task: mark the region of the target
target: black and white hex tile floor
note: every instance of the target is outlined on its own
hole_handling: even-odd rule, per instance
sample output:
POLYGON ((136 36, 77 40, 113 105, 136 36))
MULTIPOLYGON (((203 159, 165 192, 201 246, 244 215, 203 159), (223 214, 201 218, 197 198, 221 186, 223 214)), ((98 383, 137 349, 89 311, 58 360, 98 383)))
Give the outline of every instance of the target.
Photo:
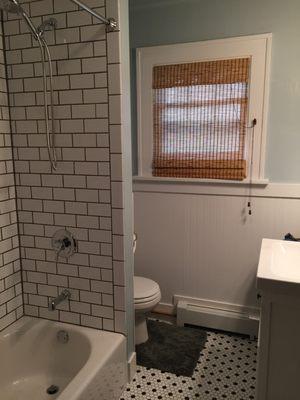
POLYGON ((120 400, 154 400, 158 399, 191 400, 197 399, 202 400, 248 400, 255 399, 257 346, 256 341, 251 341, 247 338, 238 335, 208 331, 206 344, 200 355, 196 368, 192 377, 188 378, 138 366, 136 375, 132 382, 126 388, 120 400))

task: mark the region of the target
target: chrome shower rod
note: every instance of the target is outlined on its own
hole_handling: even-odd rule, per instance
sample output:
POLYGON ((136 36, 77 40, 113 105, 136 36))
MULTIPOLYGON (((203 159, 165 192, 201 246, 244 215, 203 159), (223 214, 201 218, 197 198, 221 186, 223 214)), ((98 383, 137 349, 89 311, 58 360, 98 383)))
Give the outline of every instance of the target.
POLYGON ((72 2, 76 4, 80 7, 102 22, 107 25, 109 31, 113 31, 117 29, 117 22, 115 19, 111 18, 106 18, 94 11, 80 1, 78 0, 71 0, 72 2))

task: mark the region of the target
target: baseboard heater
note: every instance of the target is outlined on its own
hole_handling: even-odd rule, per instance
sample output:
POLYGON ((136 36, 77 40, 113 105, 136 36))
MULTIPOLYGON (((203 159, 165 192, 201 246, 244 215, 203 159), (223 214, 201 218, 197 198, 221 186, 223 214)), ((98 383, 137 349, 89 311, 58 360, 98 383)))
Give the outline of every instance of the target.
POLYGON ((248 335, 253 339, 258 336, 259 322, 258 313, 253 313, 242 310, 231 310, 225 307, 219 306, 222 305, 215 302, 213 306, 204 304, 198 304, 192 301, 186 300, 177 300, 177 326, 184 326, 184 324, 189 324, 214 329, 238 333, 248 335))

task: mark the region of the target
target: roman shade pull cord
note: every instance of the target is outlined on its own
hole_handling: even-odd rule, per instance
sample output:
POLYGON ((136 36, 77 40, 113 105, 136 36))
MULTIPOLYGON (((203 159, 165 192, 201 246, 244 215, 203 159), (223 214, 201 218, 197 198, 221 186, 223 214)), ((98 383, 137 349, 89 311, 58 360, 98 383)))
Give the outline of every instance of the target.
POLYGON ((255 117, 252 121, 252 122, 251 126, 247 126, 246 128, 251 129, 252 137, 251 135, 250 150, 250 166, 249 187, 248 200, 247 204, 248 210, 248 215, 252 216, 252 188, 253 168, 253 163, 254 143, 254 135, 255 127, 257 124, 257 120, 255 117))

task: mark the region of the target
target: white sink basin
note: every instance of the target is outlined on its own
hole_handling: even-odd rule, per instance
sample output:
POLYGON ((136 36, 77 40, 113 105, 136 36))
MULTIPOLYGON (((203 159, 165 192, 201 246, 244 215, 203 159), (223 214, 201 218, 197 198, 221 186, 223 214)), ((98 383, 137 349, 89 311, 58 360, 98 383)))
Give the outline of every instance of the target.
POLYGON ((290 286, 290 284, 296 285, 300 284, 300 243, 296 242, 268 239, 263 239, 262 243, 260 256, 257 275, 257 284, 258 288, 262 288, 265 284, 270 289, 272 285, 270 281, 273 281, 273 286, 284 286, 284 284, 290 286))

